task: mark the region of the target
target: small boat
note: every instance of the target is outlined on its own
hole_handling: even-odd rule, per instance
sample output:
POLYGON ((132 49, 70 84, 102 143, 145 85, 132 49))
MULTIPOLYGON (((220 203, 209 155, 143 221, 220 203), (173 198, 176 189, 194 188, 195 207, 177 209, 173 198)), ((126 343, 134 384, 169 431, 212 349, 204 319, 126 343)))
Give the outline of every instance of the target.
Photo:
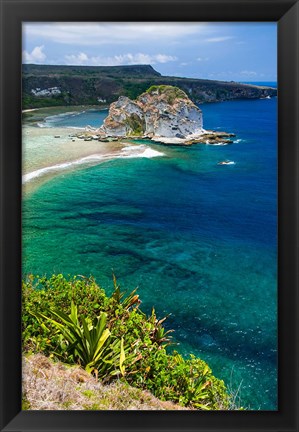
POLYGON ((218 163, 217 165, 235 165, 235 162, 233 161, 229 161, 228 160, 219 162, 218 163))

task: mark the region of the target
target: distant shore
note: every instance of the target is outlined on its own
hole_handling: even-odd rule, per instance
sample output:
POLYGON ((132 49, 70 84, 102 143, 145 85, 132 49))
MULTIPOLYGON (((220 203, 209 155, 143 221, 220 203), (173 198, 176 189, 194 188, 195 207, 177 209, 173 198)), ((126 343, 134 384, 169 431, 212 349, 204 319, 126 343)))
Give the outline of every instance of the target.
POLYGON ((108 107, 99 106, 95 105, 82 105, 68 106, 63 106, 42 107, 36 108, 30 108, 22 110, 22 116, 23 126, 28 124, 35 125, 40 122, 44 121, 45 117, 52 116, 62 114, 70 112, 80 112, 88 110, 104 110, 108 108, 108 107))
POLYGON ((40 108, 31 108, 33 109, 28 109, 22 110, 22 113, 25 113, 35 111, 39 109, 40 108))

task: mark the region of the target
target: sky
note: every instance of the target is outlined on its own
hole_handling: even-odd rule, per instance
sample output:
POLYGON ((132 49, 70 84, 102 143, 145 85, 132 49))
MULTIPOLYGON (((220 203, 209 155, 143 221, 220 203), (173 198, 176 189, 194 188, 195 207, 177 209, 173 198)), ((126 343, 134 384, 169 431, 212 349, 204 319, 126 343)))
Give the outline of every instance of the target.
POLYGON ((117 65, 150 64, 163 75, 231 81, 255 82, 277 81, 277 24, 273 22, 263 23, 244 22, 232 23, 223 22, 219 23, 166 23, 112 23, 108 22, 98 23, 29 23, 23 23, 23 63, 62 65, 117 65))

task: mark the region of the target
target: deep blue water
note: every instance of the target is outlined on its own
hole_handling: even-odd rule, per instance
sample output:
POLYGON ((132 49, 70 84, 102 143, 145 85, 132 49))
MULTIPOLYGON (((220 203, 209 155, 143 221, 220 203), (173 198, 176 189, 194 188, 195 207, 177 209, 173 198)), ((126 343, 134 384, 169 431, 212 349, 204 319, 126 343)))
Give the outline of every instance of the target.
MULTIPOLYGON (((250 409, 277 410, 277 148, 277 98, 267 100, 237 101, 201 105, 205 129, 216 129, 237 133, 234 144, 223 146, 196 145, 188 148, 147 144, 166 155, 154 158, 117 159, 92 167, 60 175, 45 183, 25 198, 23 208, 23 271, 49 275, 54 273, 94 275, 100 285, 111 293, 113 271, 124 289, 130 290, 138 286, 143 310, 149 312, 153 305, 160 316, 171 313, 166 325, 175 330, 176 349, 185 355, 192 353, 201 357, 210 364, 215 375, 225 380, 229 388, 238 392, 242 405, 250 409), (223 160, 235 161, 235 165, 216 165, 223 160)), ((72 126, 98 125, 96 111, 76 117, 72 126)))
POLYGON ((277 82, 272 81, 262 82, 258 81, 256 82, 242 82, 244 83, 256 85, 267 86, 277 88, 277 82))

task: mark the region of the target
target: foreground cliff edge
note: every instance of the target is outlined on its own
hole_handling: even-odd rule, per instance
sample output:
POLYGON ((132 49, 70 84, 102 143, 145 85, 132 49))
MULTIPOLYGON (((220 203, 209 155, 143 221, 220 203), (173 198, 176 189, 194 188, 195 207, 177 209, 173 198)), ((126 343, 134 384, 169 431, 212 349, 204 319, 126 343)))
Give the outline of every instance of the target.
POLYGON ((203 128, 203 120, 202 111, 189 98, 185 92, 177 87, 166 85, 155 85, 150 87, 147 91, 138 96, 136 100, 132 100, 125 96, 120 96, 117 101, 112 103, 109 109, 109 113, 105 120, 103 125, 98 129, 93 131, 88 131, 84 134, 79 134, 79 138, 104 140, 130 138, 147 139, 164 144, 171 144, 188 145, 197 143, 214 144, 221 142, 226 143, 232 142, 229 138, 236 135, 232 133, 208 131, 203 128))
MULTIPOLYGON (((191 354, 186 358, 171 348, 174 344, 170 335, 172 331, 164 325, 166 318, 158 318, 154 308, 148 316, 139 307, 141 302, 135 288, 131 293, 122 291, 113 276, 114 290, 109 297, 92 277, 76 276, 67 280, 62 274, 56 274, 49 278, 29 275, 22 281, 22 345, 25 365, 23 379, 23 398, 28 409, 76 409, 80 401, 89 409, 128 409, 134 405, 132 398, 145 397, 135 389, 148 392, 160 400, 155 402, 156 408, 158 403, 167 401, 185 408, 204 410, 221 410, 242 409, 235 402, 236 396, 231 393, 221 379, 215 377, 207 363, 191 354), (61 379, 68 383, 62 394, 62 400, 65 404, 53 405, 57 392, 56 372, 63 369, 61 379), (113 397, 107 400, 107 392, 112 393, 113 388, 102 387, 121 383, 113 397), (87 379, 90 385, 77 388, 78 392, 69 392, 70 387, 76 387, 87 379), (91 398, 92 404, 82 401, 82 392, 87 392, 91 398), (75 375, 71 376, 74 371, 73 367, 77 368, 75 375), (123 403, 126 397, 127 403, 123 403)), ((163 406, 159 408, 182 409, 177 406, 163 406)), ((147 409, 139 404, 134 409, 147 409)))

